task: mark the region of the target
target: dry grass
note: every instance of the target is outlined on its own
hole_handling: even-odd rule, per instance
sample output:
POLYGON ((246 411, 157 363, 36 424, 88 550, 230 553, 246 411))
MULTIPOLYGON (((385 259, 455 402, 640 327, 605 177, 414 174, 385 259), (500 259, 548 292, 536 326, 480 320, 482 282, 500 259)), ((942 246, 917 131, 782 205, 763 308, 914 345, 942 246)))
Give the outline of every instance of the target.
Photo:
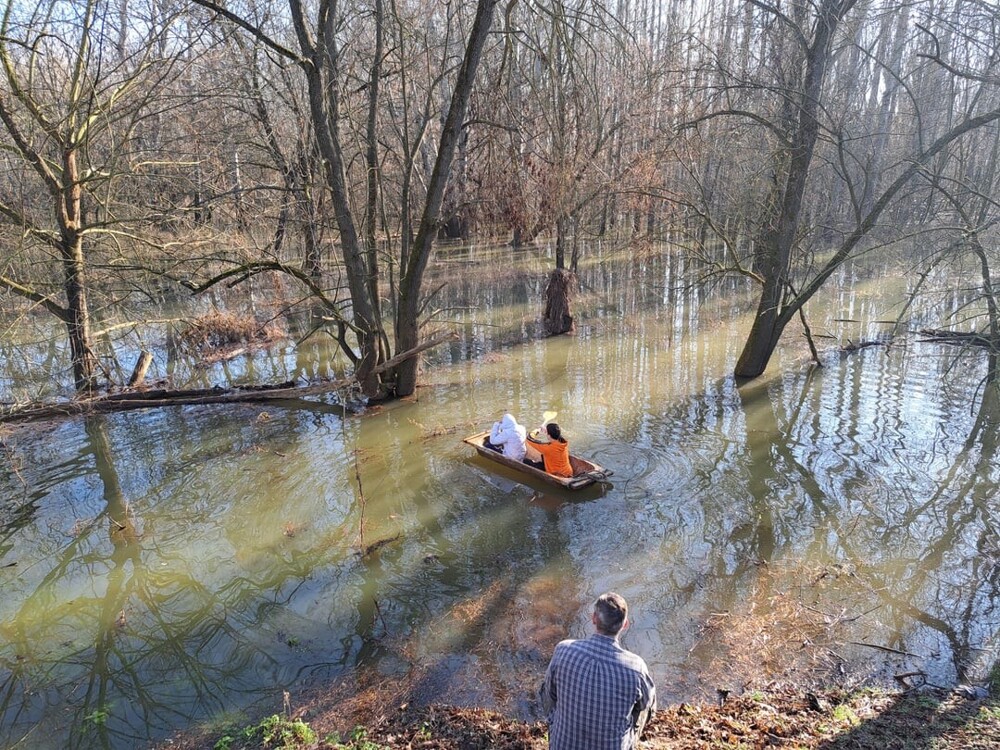
POLYGON ((189 350, 205 354, 223 352, 234 348, 268 344, 283 337, 284 333, 278 325, 272 322, 262 324, 251 316, 218 311, 212 311, 194 319, 180 335, 182 345, 189 350))
MULTIPOLYGON (((640 750, 762 750, 766 748, 794 748, 798 750, 995 750, 1000 747, 1000 708, 996 701, 970 701, 948 694, 903 694, 873 691, 831 692, 814 695, 788 689, 766 693, 757 693, 728 700, 722 705, 685 704, 663 707, 646 728, 640 750)), ((521 722, 490 710, 444 706, 413 707, 402 701, 399 681, 387 677, 377 684, 342 686, 351 693, 344 701, 327 703, 319 714, 315 703, 310 710, 286 711, 289 718, 305 718, 320 737, 329 732, 345 736, 357 725, 365 726, 364 737, 380 750, 542 750, 547 747, 547 728, 543 722, 521 722), (360 723, 329 723, 348 716, 363 717, 360 723)), ((204 732, 172 738, 160 747, 175 750, 206 750, 212 747, 217 736, 204 732)), ((327 740, 308 747, 323 748, 341 747, 327 740)))

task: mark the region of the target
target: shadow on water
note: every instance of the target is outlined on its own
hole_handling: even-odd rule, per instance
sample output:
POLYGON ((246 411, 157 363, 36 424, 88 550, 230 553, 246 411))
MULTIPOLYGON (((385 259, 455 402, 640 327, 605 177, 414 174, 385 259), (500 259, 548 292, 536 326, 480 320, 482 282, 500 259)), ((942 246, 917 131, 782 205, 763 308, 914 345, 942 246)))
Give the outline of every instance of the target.
MULTIPOLYGON (((721 376, 738 350, 740 335, 729 301, 680 292, 676 260, 638 259, 624 268, 597 264, 585 272, 595 308, 580 316, 577 336, 507 345, 528 338, 538 284, 527 277, 512 293, 464 277, 450 305, 481 305, 461 321, 461 340, 440 355, 449 364, 428 368, 418 399, 348 416, 337 402, 297 402, 222 410, 180 409, 70 423, 15 445, 29 494, 14 475, 0 473, 3 492, 24 495, 26 512, 1 528, 0 566, 0 743, 23 747, 129 747, 229 712, 281 705, 281 692, 395 690, 413 700, 492 705, 523 717, 537 716, 534 692, 556 641, 589 633, 588 609, 596 593, 614 588, 629 599, 635 619, 627 644, 647 659, 666 702, 714 692, 716 675, 734 676, 739 665, 725 631, 750 634, 791 595, 847 626, 852 645, 837 649, 839 665, 866 667, 881 678, 919 669, 941 684, 977 676, 997 640, 998 565, 995 419, 967 413, 980 371, 948 370, 945 361, 905 350, 832 357, 822 370, 793 364, 752 385, 721 376), (615 471, 612 483, 564 493, 473 454, 457 437, 482 429, 507 408, 529 425, 553 409, 580 453, 615 471)), ((324 372, 324 355, 315 349, 305 361, 270 362, 268 372, 324 372)))

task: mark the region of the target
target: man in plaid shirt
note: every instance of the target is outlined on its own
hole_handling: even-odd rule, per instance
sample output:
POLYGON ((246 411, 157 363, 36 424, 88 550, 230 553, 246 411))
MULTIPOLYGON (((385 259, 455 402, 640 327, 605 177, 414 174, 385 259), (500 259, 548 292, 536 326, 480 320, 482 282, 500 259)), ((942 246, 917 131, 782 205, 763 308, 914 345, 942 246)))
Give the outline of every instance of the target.
POLYGON ((609 592, 596 599, 592 620, 597 632, 586 639, 561 641, 556 647, 547 671, 542 691, 543 706, 549 717, 549 750, 631 750, 636 747, 643 727, 655 710, 655 688, 644 660, 619 644, 618 637, 628 627, 627 604, 621 595, 609 592))

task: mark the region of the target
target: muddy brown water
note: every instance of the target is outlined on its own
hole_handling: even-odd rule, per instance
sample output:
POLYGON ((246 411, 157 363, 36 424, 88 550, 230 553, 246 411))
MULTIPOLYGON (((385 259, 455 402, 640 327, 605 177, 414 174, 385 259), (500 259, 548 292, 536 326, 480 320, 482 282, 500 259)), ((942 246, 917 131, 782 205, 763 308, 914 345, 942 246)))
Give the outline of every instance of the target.
MULTIPOLYGON (((418 397, 355 415, 327 399, 316 404, 174 408, 23 427, 6 434, 0 490, 0 746, 24 748, 137 748, 191 725, 217 726, 281 708, 282 700, 368 674, 410 685, 412 699, 494 706, 526 718, 538 716, 533 694, 556 641, 589 632, 589 602, 602 591, 614 589, 630 600, 633 622, 624 642, 647 659, 664 701, 691 700, 740 683, 754 658, 781 673, 776 620, 784 620, 784 650, 800 650, 788 618, 815 614, 807 638, 828 638, 820 667, 849 680, 890 680, 897 672, 919 670, 939 685, 977 678, 993 662, 999 629, 996 438, 973 433, 986 363, 905 337, 844 356, 836 345, 885 336, 906 284, 876 271, 842 273, 808 311, 826 366, 813 368, 795 327, 765 377, 741 387, 729 376, 749 323, 747 291, 738 285, 706 292, 682 287, 683 262, 655 254, 605 259, 584 269, 576 336, 534 340, 547 258, 486 254, 445 256, 438 272, 453 281, 438 318, 461 335, 426 361, 418 397), (476 456, 460 439, 489 425, 507 407, 530 427, 554 410, 575 451, 615 471, 611 483, 572 494, 534 485, 476 456), (381 542, 364 558, 357 548, 381 542)), ((272 380, 330 373, 332 350, 318 337, 300 349, 260 354, 186 374, 188 384, 210 384, 226 377, 272 380)), ((8 356, 7 386, 30 368, 8 356)), ((159 376, 185 366, 160 360, 159 376)))

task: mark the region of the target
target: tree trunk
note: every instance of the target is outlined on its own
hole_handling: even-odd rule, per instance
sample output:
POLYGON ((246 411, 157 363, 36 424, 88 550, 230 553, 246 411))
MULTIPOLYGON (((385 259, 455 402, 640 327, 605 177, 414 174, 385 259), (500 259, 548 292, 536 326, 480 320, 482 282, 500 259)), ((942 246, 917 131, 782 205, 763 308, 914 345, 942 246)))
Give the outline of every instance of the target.
POLYGON ((565 250, 567 229, 566 231, 567 220, 565 214, 560 214, 556 221, 556 269, 560 270, 565 269, 565 250))
POLYGON ((545 292, 544 328, 548 336, 570 333, 574 330, 574 320, 570 310, 570 305, 576 281, 575 276, 564 269, 556 268, 551 274, 545 292))
POLYGON ((141 386, 144 381, 149 368, 153 362, 153 358, 152 354, 146 351, 142 351, 135 364, 132 374, 127 383, 128 387, 136 387, 141 386))
POLYGON ((788 166, 774 228, 767 228, 761 240, 759 254, 755 259, 757 269, 763 278, 763 287, 753 325, 735 369, 736 377, 753 378, 763 373, 788 320, 781 312, 787 281, 788 270, 800 223, 804 195, 819 128, 817 113, 825 77, 831 57, 830 51, 833 34, 842 16, 853 4, 853 0, 824 0, 819 11, 813 40, 807 51, 805 81, 798 100, 798 119, 788 152, 788 166))
POLYGON ((833 272, 850 257, 861 242, 875 226, 882 214, 901 189, 930 162, 943 153, 948 146, 965 135, 1000 119, 1000 109, 995 109, 963 121, 941 136, 926 150, 910 157, 908 166, 879 197, 870 213, 865 216, 823 266, 786 304, 782 302, 782 286, 777 283, 775 277, 765 279, 764 289, 753 325, 735 371, 738 377, 753 378, 762 373, 785 328, 802 306, 818 291, 833 272))
POLYGON ((381 76, 384 41, 384 13, 382 0, 374 0, 375 45, 373 62, 370 72, 368 86, 368 108, 366 124, 366 146, 365 155, 367 190, 365 212, 365 249, 368 260, 368 274, 369 294, 376 314, 380 317, 379 266, 377 254, 377 237, 376 226, 380 176, 379 171, 377 132, 379 95, 379 84, 381 76))
POLYGON ((365 394, 374 398, 382 395, 381 383, 375 369, 385 358, 382 343, 381 323, 370 295, 368 280, 368 258, 362 247, 352 213, 341 146, 336 128, 339 121, 339 105, 337 96, 339 52, 336 41, 336 14, 328 6, 320 16, 323 20, 314 44, 306 28, 300 0, 290 0, 293 20, 303 53, 308 55, 311 64, 301 66, 307 77, 309 105, 316 138, 324 162, 326 179, 330 191, 340 238, 341 249, 347 278, 360 353, 357 364, 357 378, 365 394))
MULTIPOLYGON (((405 267, 401 273, 398 305, 395 326, 397 351, 415 348, 419 340, 420 295, 424 273, 431 254, 449 172, 461 132, 476 73, 489 32, 497 0, 479 0, 464 59, 455 84, 450 105, 440 139, 437 158, 428 187, 425 206, 420 225, 405 267)), ((395 396, 402 397, 410 395, 415 391, 419 361, 415 358, 401 363, 395 373, 395 396)))
POLYGON ((68 147, 64 154, 63 167, 63 189, 54 196, 57 203, 55 211, 60 228, 65 293, 67 301, 65 320, 70 344, 75 386, 78 392, 88 394, 96 389, 97 360, 93 347, 90 318, 85 279, 85 266, 83 250, 83 238, 80 232, 81 222, 82 194, 76 150, 68 147))
POLYGON ((97 359, 93 349, 90 318, 85 282, 83 257, 77 239, 77 247, 64 262, 65 275, 64 286, 67 298, 66 323, 70 344, 75 387, 79 393, 88 394, 96 390, 97 359))

